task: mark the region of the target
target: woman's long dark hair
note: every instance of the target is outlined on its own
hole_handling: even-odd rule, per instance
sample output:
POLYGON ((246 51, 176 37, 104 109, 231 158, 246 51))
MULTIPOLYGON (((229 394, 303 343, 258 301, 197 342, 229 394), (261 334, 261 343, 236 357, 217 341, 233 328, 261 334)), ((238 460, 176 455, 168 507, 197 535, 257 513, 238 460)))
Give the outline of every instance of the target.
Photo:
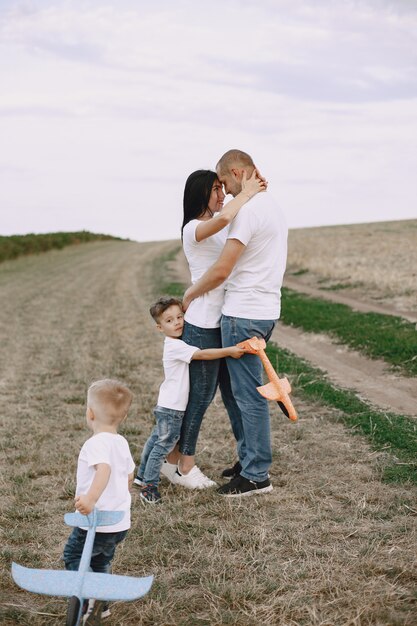
POLYGON ((213 185, 217 178, 216 172, 209 170, 197 170, 191 174, 187 179, 184 190, 183 205, 183 221, 181 229, 181 238, 183 235, 183 230, 186 224, 192 220, 197 218, 203 214, 207 208, 209 201, 213 185))

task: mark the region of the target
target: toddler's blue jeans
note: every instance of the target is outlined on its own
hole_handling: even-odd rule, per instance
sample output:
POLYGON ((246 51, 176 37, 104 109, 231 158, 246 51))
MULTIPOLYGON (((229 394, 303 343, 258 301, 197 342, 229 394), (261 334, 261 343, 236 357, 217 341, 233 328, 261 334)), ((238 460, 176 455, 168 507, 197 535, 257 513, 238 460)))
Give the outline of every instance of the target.
MULTIPOLYGON (((96 532, 90 564, 92 571, 100 573, 111 573, 111 562, 115 553, 116 545, 123 541, 127 534, 127 530, 111 533, 96 532)), ((64 549, 63 557, 65 564, 65 569, 73 571, 78 571, 82 553, 87 535, 87 531, 77 527, 74 527, 68 539, 64 549)))

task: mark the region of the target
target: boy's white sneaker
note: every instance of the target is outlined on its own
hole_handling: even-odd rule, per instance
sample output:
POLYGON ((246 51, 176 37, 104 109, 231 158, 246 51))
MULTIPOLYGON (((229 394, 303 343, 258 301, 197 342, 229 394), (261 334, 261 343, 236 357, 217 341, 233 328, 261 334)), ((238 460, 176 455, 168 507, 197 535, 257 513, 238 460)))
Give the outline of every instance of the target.
POLYGON ((173 483, 190 489, 202 489, 217 486, 217 483, 207 477, 198 467, 199 466, 194 465, 192 469, 186 474, 181 474, 177 468, 174 477, 173 483))
POLYGON ((161 469, 160 474, 166 477, 171 483, 175 483, 174 479, 177 468, 177 464, 173 464, 166 461, 164 461, 162 466, 161 469))

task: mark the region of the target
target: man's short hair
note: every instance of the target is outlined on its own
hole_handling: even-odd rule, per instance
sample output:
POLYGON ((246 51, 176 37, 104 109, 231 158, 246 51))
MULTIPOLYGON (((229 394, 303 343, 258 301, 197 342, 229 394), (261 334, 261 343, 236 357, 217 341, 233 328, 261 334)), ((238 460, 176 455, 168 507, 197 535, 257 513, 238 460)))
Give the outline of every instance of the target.
POLYGON ((228 151, 221 157, 216 166, 216 170, 223 174, 228 173, 234 165, 238 165, 246 167, 250 166, 255 167, 254 163, 250 155, 240 150, 236 149, 232 149, 228 151))
POLYGON ((120 423, 126 415, 132 402, 133 395, 126 385, 117 380, 109 379, 103 379, 92 383, 89 388, 87 394, 87 404, 108 423, 120 423))
POLYGON ((158 323, 161 315, 170 307, 174 305, 178 306, 182 311, 182 303, 179 299, 172 297, 160 297, 157 302, 150 307, 150 313, 153 319, 158 323))

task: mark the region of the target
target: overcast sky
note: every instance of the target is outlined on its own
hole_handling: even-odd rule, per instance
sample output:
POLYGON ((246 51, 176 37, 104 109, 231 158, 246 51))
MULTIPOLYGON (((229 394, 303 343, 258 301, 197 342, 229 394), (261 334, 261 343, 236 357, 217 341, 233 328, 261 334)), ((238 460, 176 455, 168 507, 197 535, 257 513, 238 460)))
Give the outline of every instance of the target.
POLYGON ((185 179, 194 169, 213 168, 223 152, 234 147, 249 152, 270 183, 269 192, 278 199, 291 227, 417 218, 417 0, 147 0, 24 0, 0 0, 0 234, 88 229, 144 241, 177 238, 182 218, 182 196, 185 179))

